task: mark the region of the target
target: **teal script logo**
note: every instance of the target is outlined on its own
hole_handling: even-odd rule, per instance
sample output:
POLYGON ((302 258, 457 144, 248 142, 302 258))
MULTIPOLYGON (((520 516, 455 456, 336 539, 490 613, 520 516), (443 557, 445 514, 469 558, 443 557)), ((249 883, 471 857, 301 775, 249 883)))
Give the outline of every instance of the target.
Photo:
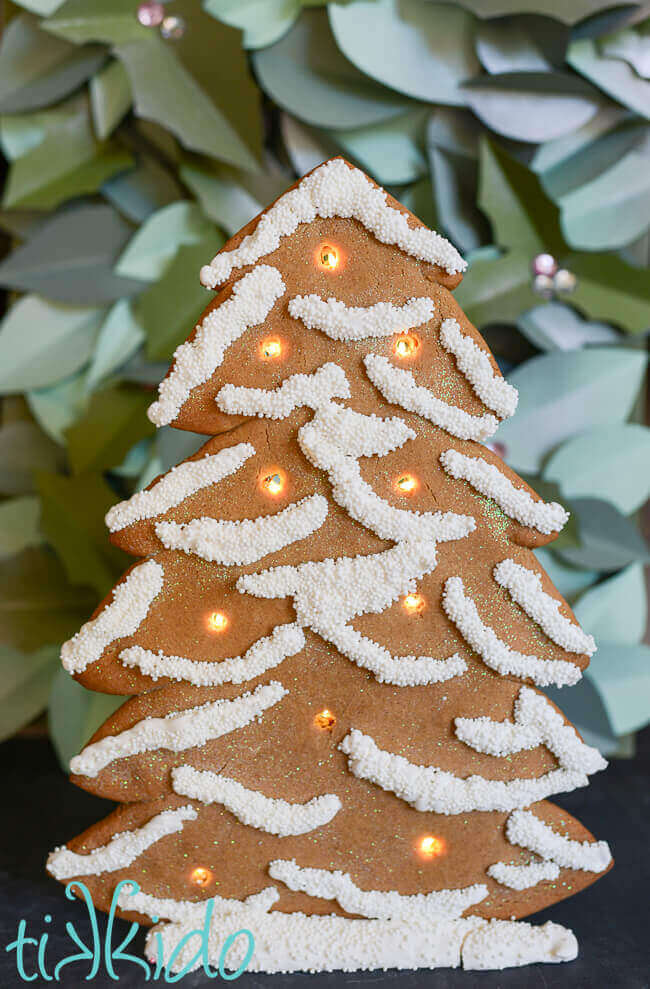
MULTIPOLYGON (((209 979, 221 978, 228 981, 236 979, 245 971, 254 954, 254 937, 250 930, 238 929, 223 942, 216 971, 211 968, 208 959, 209 933, 214 907, 214 900, 207 901, 203 926, 186 933, 164 961, 160 933, 154 934, 157 947, 155 966, 141 958, 125 951, 137 933, 139 925, 133 922, 128 932, 119 945, 113 945, 113 929, 118 898, 124 887, 129 887, 132 894, 139 892, 140 886, 132 880, 123 880, 115 887, 104 937, 100 936, 96 912, 89 890, 82 881, 72 881, 66 885, 65 894, 68 899, 75 900, 75 886, 86 905, 92 933, 90 945, 84 942, 71 922, 65 922, 66 933, 78 951, 59 960, 52 972, 48 972, 46 961, 48 933, 43 933, 39 939, 27 935, 27 923, 23 918, 19 921, 16 938, 4 948, 8 952, 15 952, 17 973, 24 982, 31 982, 39 977, 46 981, 60 981, 61 972, 71 965, 84 965, 88 968, 83 981, 91 981, 98 973, 102 965, 109 978, 119 982, 119 976, 115 971, 114 962, 125 962, 140 967, 145 981, 162 979, 166 983, 177 983, 185 974, 201 966, 209 979), (226 973, 227 955, 239 936, 247 938, 248 947, 242 962, 236 970, 226 973), (178 971, 173 971, 175 963, 191 939, 200 938, 198 950, 191 960, 178 971)), ((43 919, 48 925, 53 919, 47 913, 43 919)))

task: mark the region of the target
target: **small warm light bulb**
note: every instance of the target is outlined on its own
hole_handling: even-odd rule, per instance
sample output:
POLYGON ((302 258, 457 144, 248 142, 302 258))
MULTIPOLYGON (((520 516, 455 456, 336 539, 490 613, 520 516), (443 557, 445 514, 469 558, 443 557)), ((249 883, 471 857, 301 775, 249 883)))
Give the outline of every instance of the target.
POLYGON ((333 270, 337 268, 339 263, 339 255, 337 249, 329 245, 324 245, 320 250, 319 254, 321 267, 328 270, 333 270))
POLYGON ((223 632, 229 624, 229 620, 225 614, 221 612, 212 612, 208 618, 207 623, 210 630, 216 632, 223 632))
POLYGON ((336 718, 329 709, 324 709, 315 716, 314 721, 315 726, 322 729, 328 729, 333 727, 336 722, 336 718))
POLYGON ((281 357, 282 351, 282 343, 277 339, 263 340, 260 346, 260 354, 263 360, 275 360, 281 357))
POLYGON ((283 490, 285 486, 285 479, 283 473, 278 470, 275 470, 263 476, 261 482, 261 487, 268 495, 275 496, 279 495, 283 490))
POLYGON ((212 873, 209 869, 202 867, 198 867, 193 869, 190 875, 190 881, 194 884, 201 887, 205 887, 211 883, 213 877, 212 873))
POLYGON ((420 839, 418 846, 421 855, 426 858, 433 858, 439 856, 445 852, 445 843, 443 839, 431 835, 427 835, 420 839))
POLYGON ((425 600, 420 594, 414 593, 409 593, 404 599, 403 603, 406 611, 411 614, 420 613, 425 608, 425 600))
POLYGON ((399 336, 395 342, 394 347, 394 352, 397 357, 401 359, 409 359, 414 357, 420 345, 418 337, 413 334, 405 333, 399 336))
POLYGON ((399 477, 396 482, 396 486, 399 492, 403 494, 410 494, 414 492, 418 486, 417 478, 410 474, 404 474, 399 477))

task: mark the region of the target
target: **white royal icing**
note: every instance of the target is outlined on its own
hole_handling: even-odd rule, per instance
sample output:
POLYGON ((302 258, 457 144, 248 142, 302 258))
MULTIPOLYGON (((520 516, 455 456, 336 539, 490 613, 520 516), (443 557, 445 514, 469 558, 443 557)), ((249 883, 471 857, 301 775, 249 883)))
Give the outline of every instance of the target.
POLYGON ((187 523, 161 522, 156 525, 156 534, 166 548, 179 550, 196 555, 207 561, 230 565, 243 565, 252 563, 291 544, 306 538, 318 529, 326 519, 328 511, 327 499, 321 495, 314 494, 288 506, 278 513, 249 520, 229 521, 206 517, 194 519, 187 523))
POLYGON ((369 918, 410 920, 422 916, 452 919, 459 918, 467 908, 480 902, 487 896, 488 890, 483 883, 460 889, 446 889, 423 894, 403 895, 395 891, 365 891, 358 887, 347 873, 318 868, 307 868, 298 866, 295 860, 277 860, 269 863, 269 875, 295 891, 300 891, 312 896, 336 901, 347 912, 369 918))
POLYGON ((142 673, 156 680, 162 677, 189 682, 197 686, 215 686, 227 683, 237 684, 253 679, 278 666, 285 658, 297 654, 305 645, 305 635, 298 625, 292 623, 276 627, 270 635, 259 639, 241 656, 226 658, 216 662, 196 661, 181 656, 170 656, 136 646, 130 647, 120 653, 119 658, 126 667, 138 667, 142 673))
POLYGON ((469 335, 462 333, 459 323, 453 317, 443 320, 440 330, 440 336, 443 346, 455 356, 459 368, 469 382, 476 394, 484 404, 503 419, 514 415, 518 401, 517 389, 504 380, 499 374, 495 373, 487 354, 469 335))
POLYGON ((279 836, 286 836, 303 834, 325 825, 331 821, 341 808, 342 804, 338 796, 334 794, 320 795, 303 804, 268 797, 258 791, 247 788, 235 780, 209 771, 199 771, 189 765, 172 770, 173 789, 178 793, 206 804, 220 803, 245 825, 279 836))
POLYGON ((227 384, 223 386, 216 396, 217 405, 223 411, 230 414, 242 414, 277 419, 285 418, 298 407, 305 406, 314 409, 326 404, 334 397, 347 398, 351 393, 344 370, 334 363, 327 363, 311 374, 298 373, 287 378, 278 388, 272 389, 251 388, 227 384))
POLYGON ((172 712, 165 716, 144 718, 133 726, 117 735, 109 735, 85 747, 82 752, 70 761, 71 773, 93 777, 113 761, 148 751, 163 749, 175 752, 183 751, 206 743, 244 726, 259 718, 266 710, 280 701, 288 693, 279 682, 271 682, 232 700, 219 700, 186 710, 172 712))
POLYGON ((529 750, 543 744, 554 754, 562 768, 590 774, 605 769, 608 763, 594 747, 586 745, 579 737, 572 725, 568 724, 547 698, 535 690, 523 686, 514 704, 514 721, 498 722, 486 717, 473 718, 455 718, 455 732, 458 738, 477 751, 503 758, 523 750, 529 750))
POLYGON ((302 180, 297 187, 285 193, 260 218, 254 230, 233 251, 222 251, 201 269, 201 281, 207 288, 213 288, 227 279, 235 268, 253 264, 278 248, 282 238, 290 235, 303 223, 309 223, 318 217, 354 218, 363 224, 380 242, 394 245, 410 255, 441 267, 451 274, 464 271, 466 263, 451 244, 443 237, 425 227, 410 227, 404 214, 387 204, 385 192, 372 184, 359 169, 349 167, 344 161, 335 159, 324 164, 302 180))
POLYGON ((260 265, 244 276, 233 286, 232 295, 217 308, 211 311, 197 328, 194 338, 183 343, 174 352, 174 364, 169 374, 160 384, 158 398, 148 409, 148 417, 157 426, 167 425, 174 420, 193 389, 208 380, 223 361, 227 348, 244 334, 246 330, 264 322, 276 302, 286 290, 279 270, 266 265, 260 265))
POLYGON ((448 404, 437 397, 428 389, 417 384, 411 371, 394 366, 385 356, 370 354, 363 358, 369 378, 386 400, 431 421, 435 425, 462 439, 469 440, 484 440, 493 435, 498 426, 498 420, 491 414, 474 416, 460 408, 448 404))
POLYGON ((415 581, 436 566, 435 544, 424 543, 402 543, 382 553, 366 556, 348 557, 273 568, 260 573, 241 576, 236 584, 239 591, 260 597, 277 598, 292 596, 298 625, 309 628, 336 646, 339 651, 362 667, 371 671, 379 681, 403 685, 413 685, 440 682, 462 673, 467 668, 464 660, 457 655, 441 660, 425 656, 393 657, 388 650, 357 632, 349 623, 354 617, 366 613, 379 613, 403 595, 415 590, 415 581))
POLYGON ((434 310, 433 300, 427 297, 411 298, 401 307, 388 302, 380 302, 368 307, 349 307, 343 302, 332 297, 325 300, 317 295, 312 295, 297 296, 290 300, 288 308, 292 317, 299 319, 309 328, 321 330, 334 340, 357 340, 389 336, 424 324, 432 318, 434 310))
POLYGON ((135 830, 117 833, 108 843, 85 854, 78 854, 63 846, 54 850, 49 856, 47 862, 47 870, 58 880, 68 879, 74 876, 93 875, 120 870, 127 867, 147 849, 162 838, 181 831, 185 821, 197 819, 197 812, 190 805, 174 810, 166 810, 153 817, 143 826, 135 830))
POLYGON ((581 842, 559 835, 547 824, 530 811, 518 810, 509 816, 506 826, 506 834, 509 841, 536 853, 544 859, 554 861, 559 867, 596 873, 603 871, 611 863, 611 853, 608 845, 605 841, 581 842))
POLYGON ((526 806, 560 792, 568 792, 589 784, 585 773, 560 768, 548 772, 537 778, 525 778, 508 781, 492 780, 476 775, 464 779, 434 766, 418 766, 402 756, 380 749, 371 737, 353 728, 338 747, 347 755, 350 769, 357 778, 368 780, 393 793, 419 810, 448 815, 478 811, 507 811, 526 806))
POLYGON ((450 512, 419 512, 397 508, 377 495, 363 478, 357 460, 359 456, 384 455, 415 436, 412 430, 399 418, 382 419, 376 416, 367 416, 331 403, 318 409, 313 419, 298 430, 298 442, 304 454, 314 466, 327 472, 332 488, 332 496, 354 519, 383 538, 398 542, 406 540, 427 540, 442 541, 462 538, 475 528, 474 518, 450 512))
POLYGON ((579 667, 572 662, 560 660, 547 660, 517 652, 500 639, 492 629, 481 620, 474 601, 466 595, 462 579, 453 576, 446 581, 442 597, 443 609, 467 642, 479 655, 485 664, 502 675, 510 675, 533 680, 539 687, 554 684, 558 686, 573 685, 579 681, 582 675, 579 667))
POLYGON ((496 582, 507 590, 515 602, 535 621, 540 625, 547 636, 558 645, 570 652, 591 655, 597 650, 594 638, 586 633, 576 624, 560 614, 560 602, 542 590, 541 576, 537 573, 511 559, 506 559, 497 565, 493 571, 496 582))
POLYGON ((64 643, 61 649, 62 664, 69 673, 80 673, 100 658, 107 646, 116 640, 134 634, 146 616, 152 603, 162 589, 164 580, 164 569, 152 559, 134 567, 124 582, 114 588, 112 601, 94 618, 85 623, 71 639, 64 643))
POLYGON ((156 897, 141 891, 134 892, 133 887, 125 885, 118 895, 118 905, 121 909, 140 913, 151 918, 165 918, 188 926, 201 924, 205 917, 206 909, 209 903, 213 901, 215 914, 235 918, 239 915, 265 913, 280 899, 276 887, 268 887, 242 900, 221 897, 217 895, 198 901, 184 901, 167 898, 156 897))
POLYGON ((256 451, 250 443, 241 443, 212 455, 207 455, 197 460, 187 461, 174 467, 149 489, 137 492, 130 498, 112 507, 105 516, 106 524, 111 532, 118 531, 137 521, 152 518, 177 505, 194 493, 235 473, 256 451))
POLYGON ((555 863, 548 861, 542 861, 524 865, 513 865, 500 862, 488 867, 487 872, 494 880, 507 887, 520 891, 533 887, 544 880, 554 880, 559 877, 560 869, 555 863))
POLYGON ((497 970, 542 962, 565 962, 574 960, 578 954, 577 940, 571 931, 549 921, 537 927, 524 922, 508 922, 492 920, 474 928, 463 944, 463 965, 466 970, 497 970))
POLYGON ((483 495, 494 500, 506 515, 526 526, 547 534, 560 531, 570 516, 562 506, 554 502, 535 501, 527 491, 514 485, 497 466, 490 464, 481 457, 470 457, 450 449, 440 454, 440 460, 446 472, 456 479, 463 479, 483 495))

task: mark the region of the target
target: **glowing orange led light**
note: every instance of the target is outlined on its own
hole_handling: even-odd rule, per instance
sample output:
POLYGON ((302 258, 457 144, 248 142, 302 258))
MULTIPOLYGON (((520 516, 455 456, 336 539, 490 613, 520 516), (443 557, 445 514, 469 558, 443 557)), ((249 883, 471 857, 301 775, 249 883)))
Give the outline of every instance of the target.
POLYGON ((414 593, 410 593, 404 599, 403 604, 406 611, 411 614, 420 613, 425 608, 425 600, 420 594, 414 593))
POLYGON ((336 718, 329 709, 324 709, 315 716, 314 721, 315 726, 322 729, 328 729, 333 727, 336 722, 336 718))
POLYGON ((421 855, 426 858, 434 858, 443 854, 446 848, 444 840, 436 836, 428 835, 420 839, 418 843, 418 849, 421 855))
POLYGON ((286 478, 283 472, 277 469, 269 471, 269 473, 263 475, 260 484, 265 493, 272 496, 277 496, 283 491, 286 482, 286 478))
POLYGON ((227 617, 224 613, 215 611, 208 616, 207 623, 208 627, 211 631, 218 632, 223 632, 229 624, 229 621, 227 617))
POLYGON ((273 338, 262 341, 260 348, 260 355, 263 360, 274 360, 279 359, 282 353, 282 343, 277 338, 273 338))
POLYGON ((399 336, 395 342, 394 347, 394 352, 397 357, 401 359, 409 359, 415 356, 420 345, 419 339, 415 334, 405 333, 399 336))
POLYGON ((411 474, 406 474, 399 476, 395 483, 399 492, 403 494, 411 494, 418 488, 418 480, 411 474))
POLYGON ((337 268, 339 264, 339 254, 336 248, 330 245, 323 245, 319 251, 319 262, 321 267, 327 270, 333 270, 337 268))
POLYGON ((190 875, 190 881, 194 884, 201 887, 206 887, 212 881, 213 875, 209 869, 202 867, 198 867, 193 869, 190 875))

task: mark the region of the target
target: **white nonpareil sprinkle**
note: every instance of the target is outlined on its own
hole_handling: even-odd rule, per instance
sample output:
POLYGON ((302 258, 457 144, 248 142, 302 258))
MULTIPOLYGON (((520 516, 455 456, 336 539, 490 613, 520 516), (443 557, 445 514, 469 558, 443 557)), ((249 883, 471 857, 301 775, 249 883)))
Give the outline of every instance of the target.
POLYGON ((560 869, 555 863, 548 861, 543 861, 524 865, 515 865, 499 862, 488 867, 487 872, 494 880, 507 887, 520 891, 533 887, 544 880, 554 880, 559 877, 560 869))
POLYGON ((494 371, 487 354, 470 336, 462 333, 459 323, 455 319, 449 318, 443 321, 440 330, 440 336, 443 346, 455 356, 459 368, 470 384, 476 394, 484 404, 503 419, 514 415, 518 401, 518 393, 516 388, 508 383, 494 371))
POLYGON ((559 835, 547 824, 530 811, 519 810, 509 816, 506 826, 506 834, 509 841, 539 855, 544 859, 554 861, 559 867, 597 873, 603 871, 611 863, 611 853, 608 845, 605 841, 581 842, 559 835))
POLYGON ((572 725, 565 722, 562 716, 545 696, 531 688, 523 686, 514 704, 514 721, 498 722, 485 717, 471 719, 455 717, 455 732, 458 738, 477 751, 500 757, 506 757, 525 749, 529 750, 543 744, 554 754, 562 768, 590 774, 605 769, 607 762, 594 747, 586 745, 579 737, 572 725))
POLYGON ((297 187, 287 192, 261 217, 252 233, 245 236, 236 249, 218 253, 210 263, 201 269, 201 281, 207 288, 213 288, 227 279, 235 268, 253 264, 276 249, 283 238, 290 235, 303 223, 309 223, 318 217, 355 218, 382 243, 393 244, 410 255, 441 267, 451 274, 464 271, 466 264, 454 247, 443 237, 425 227, 410 227, 404 214, 387 204, 385 191, 372 185, 364 173, 340 160, 332 160, 322 165, 300 182, 297 187))
POLYGON ((541 659, 536 656, 522 654, 511 648, 497 636, 493 629, 483 622, 472 599, 466 595, 462 579, 453 576, 446 581, 442 598, 443 609, 466 641, 478 654, 486 665, 500 674, 528 678, 542 687, 554 684, 558 686, 573 685, 579 681, 582 675, 580 668, 570 661, 541 659))
POLYGON ((591 656, 596 650, 596 644, 594 638, 583 631, 580 626, 572 622, 560 613, 560 601, 543 591, 541 576, 528 568, 517 563, 511 559, 506 559, 497 565, 493 571, 496 582, 507 590, 513 599, 532 619, 538 623, 549 638, 567 651, 591 656))
POLYGON ((209 771, 199 771, 190 766, 184 766, 172 770, 173 787, 175 792, 207 804, 220 803, 245 825, 279 836, 287 836, 303 834, 325 825, 331 821, 341 808, 342 804, 338 796, 334 794, 320 795, 303 804, 268 797, 258 791, 247 788, 235 780, 209 771))
POLYGON ((450 405, 437 397, 428 389, 417 384, 411 371, 396 367, 386 358, 380 355, 370 354, 363 359, 369 378, 386 400, 423 417, 460 439, 484 441, 493 435, 498 426, 498 420, 491 414, 474 416, 458 407, 450 405))
POLYGON ((141 891, 134 892, 133 888, 125 885, 118 895, 118 905, 122 910, 140 913, 151 918, 164 917, 171 921, 194 926, 199 925, 203 922, 208 904, 213 902, 215 915, 236 919, 239 916, 263 915, 280 899, 276 888, 271 886, 242 900, 221 897, 216 895, 200 901, 186 901, 156 897, 141 891))
POLYGON ((264 322, 276 302, 286 290, 279 270, 266 265, 260 265, 247 274, 233 286, 232 295, 217 308, 211 311, 197 328, 194 338, 181 344, 174 353, 174 365, 159 387, 159 397, 148 409, 148 417, 157 426, 167 425, 175 419, 193 389, 200 384, 207 382, 223 361, 227 348, 244 334, 246 330, 264 322))
POLYGON ((71 851, 65 846, 56 849, 49 855, 46 868, 56 879, 61 880, 84 875, 98 875, 102 873, 116 871, 127 867, 133 862, 147 849, 162 838, 181 831, 185 821, 197 819, 197 811, 189 805, 175 810, 166 810, 153 817, 143 826, 135 830, 117 833, 108 843, 85 854, 79 854, 71 851))
POLYGON ((93 777, 113 761, 148 751, 163 749, 176 752, 199 746, 244 726, 259 718, 268 709, 280 701, 288 693, 279 682, 271 682, 232 700, 219 700, 186 710, 171 713, 162 718, 156 717, 144 718, 133 726, 117 735, 109 735, 85 747, 82 752, 70 761, 71 773, 93 777))
POLYGON ((397 508, 378 496, 363 478, 357 460, 358 456, 382 455, 400 446, 415 434, 400 418, 384 419, 374 416, 365 416, 331 403, 319 409, 312 420, 298 430, 298 442, 307 459, 317 468, 327 472, 335 501, 345 509, 351 517, 383 538, 398 542, 409 540, 428 540, 443 541, 463 538, 475 528, 474 518, 450 512, 429 512, 423 513, 397 508))
POLYGON ((403 895, 395 891, 365 891, 359 888, 347 873, 317 868, 306 868, 298 866, 295 860, 277 860, 269 863, 269 875, 274 879, 282 882, 292 890, 300 891, 312 896, 336 901, 347 912, 369 918, 411 920, 426 915, 430 920, 459 918, 467 908, 480 902, 487 896, 488 890, 484 884, 477 884, 460 889, 445 889, 425 894, 403 895))
POLYGON ((570 514, 559 504, 554 502, 535 501, 527 491, 516 487, 498 467, 490 464, 482 458, 470 457, 450 449, 440 454, 440 460, 446 472, 456 479, 463 479, 483 495, 494 500, 506 515, 526 526, 547 534, 560 531, 568 519, 570 514))
POLYGON ((560 792, 568 792, 588 784, 588 777, 583 773, 561 769, 552 770, 536 778, 525 778, 508 781, 492 780, 476 775, 462 778, 433 766, 418 766, 402 756, 380 749, 371 737, 353 728, 338 747, 348 756, 349 768, 356 777, 374 782, 387 792, 391 792, 420 811, 431 811, 439 814, 452 815, 477 811, 507 811, 526 806, 560 792))
POLYGON ((293 623, 276 627, 270 635, 259 639, 241 656, 223 659, 217 662, 195 661, 184 657, 164 655, 161 651, 157 653, 138 646, 134 646, 122 651, 118 657, 126 667, 135 667, 155 681, 162 677, 188 682, 198 686, 215 686, 227 683, 237 684, 253 679, 278 666, 285 658, 297 654, 305 645, 304 631, 297 625, 293 623))
POLYGON ((72 638, 63 644, 61 651, 62 664, 69 673, 80 673, 101 657, 106 647, 114 641, 135 633, 147 614, 152 603, 162 589, 164 581, 164 572, 160 564, 150 560, 137 566, 130 572, 125 581, 114 588, 112 602, 103 609, 97 617, 86 622, 72 638))
POLYGON ((438 682, 460 674, 467 668, 464 660, 457 654, 442 661, 426 656, 393 657, 388 650, 357 632, 349 623, 356 616, 367 613, 379 613, 403 595, 415 590, 415 581, 435 568, 437 557, 434 543, 402 543, 381 553, 366 556, 348 557, 273 568, 260 573, 241 576, 236 585, 240 592, 266 598, 280 598, 292 596, 298 624, 310 628, 358 665, 371 671, 379 681, 405 685, 413 685, 438 682))
POLYGON ((156 534, 167 549, 175 549, 194 554, 207 561, 230 565, 245 565, 256 561, 289 545, 306 538, 322 526, 328 514, 327 498, 316 494, 289 505, 278 513, 249 520, 228 521, 205 517, 192 520, 187 523, 161 522, 156 525, 156 534))
POLYGON ((344 370, 334 363, 327 363, 311 374, 298 373, 289 377, 278 388, 272 389, 250 388, 228 384, 224 385, 216 396, 217 405, 223 411, 230 414, 241 414, 276 419, 285 418, 297 408, 304 406, 314 409, 326 405, 333 397, 346 398, 350 396, 350 388, 344 370))
POLYGON ((135 522, 154 517, 167 510, 178 505, 189 496, 235 473, 251 457, 255 454, 255 448, 249 443, 241 443, 212 455, 207 455, 197 460, 187 461, 174 467, 149 489, 137 492, 130 498, 112 507, 106 515, 105 521, 110 532, 118 531, 135 522))
POLYGON ((428 297, 411 298, 401 307, 388 302, 380 302, 368 307, 349 307, 343 302, 332 297, 325 300, 315 294, 305 296, 297 296, 290 300, 288 308, 291 316, 302 321, 308 328, 321 330, 334 340, 357 340, 389 336, 422 325, 432 318, 434 311, 434 301, 428 297))

